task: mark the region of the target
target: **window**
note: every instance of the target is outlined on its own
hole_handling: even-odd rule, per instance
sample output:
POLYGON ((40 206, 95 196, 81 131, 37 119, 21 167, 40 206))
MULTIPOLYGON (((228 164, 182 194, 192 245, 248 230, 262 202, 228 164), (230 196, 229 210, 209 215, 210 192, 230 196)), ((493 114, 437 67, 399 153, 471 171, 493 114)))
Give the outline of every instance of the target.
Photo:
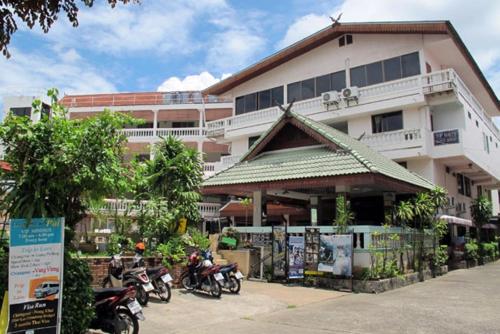
POLYGON ((341 47, 345 46, 345 36, 343 36, 339 38, 339 47, 341 47))
POLYGON ((342 47, 346 45, 354 43, 353 42, 353 36, 349 34, 347 35, 341 36, 339 39, 339 47, 342 47))
POLYGON ((483 193, 483 191, 482 186, 478 185, 480 186, 477 186, 477 195, 478 197, 482 195, 483 193))
POLYGON ((346 72, 344 71, 339 71, 331 74, 331 90, 337 91, 341 91, 342 89, 346 88, 346 72))
POLYGON ((296 82, 287 85, 287 102, 290 103, 294 100, 297 101, 301 100, 301 86, 300 82, 296 82))
POLYGON ((248 140, 248 148, 249 148, 261 137, 259 136, 251 136, 253 137, 249 137, 248 140))
POLYGON ((402 73, 402 77, 407 77, 416 75, 420 74, 420 69, 419 56, 418 52, 415 52, 410 54, 404 55, 401 57, 402 73))
POLYGON ((138 124, 132 127, 141 128, 153 128, 154 126, 152 122, 144 122, 146 123, 138 124))
POLYGON ((314 78, 312 79, 305 80, 301 82, 301 99, 309 99, 315 97, 315 82, 314 78))
POLYGON ((257 110, 268 108, 275 105, 276 103, 283 104, 283 86, 279 86, 274 88, 261 91, 243 96, 236 97, 235 102, 235 114, 238 115, 245 113, 250 112, 257 110))
POLYGON ((31 115, 31 107, 19 107, 15 108, 11 108, 11 112, 16 116, 25 116, 30 117, 31 115))
POLYGON ((349 34, 347 35, 345 35, 346 40, 346 44, 352 44, 353 42, 353 36, 349 34))
POLYGON ((351 86, 363 87, 366 86, 366 66, 365 65, 361 66, 355 67, 350 70, 351 82, 351 86))
POLYGON ((402 111, 397 111, 399 112, 395 112, 389 113, 376 115, 372 116, 372 133, 376 133, 399 130, 403 129, 403 122, 402 111))
POLYGON ((480 128, 479 127, 479 122, 477 120, 475 121, 476 127, 480 128))
POLYGON ((287 102, 290 103, 294 99, 297 101, 308 99, 319 96, 325 92, 333 90, 340 91, 346 87, 345 76, 345 70, 333 73, 292 83, 287 85, 287 102))
POLYGON ((405 168, 407 168, 407 162, 405 161, 401 161, 396 163, 400 164, 399 165, 405 168))
POLYGON ((465 193, 466 196, 471 197, 471 181, 468 177, 464 177, 465 193))
POLYGON ((483 146, 484 150, 488 153, 490 153, 490 149, 489 144, 488 137, 483 131, 483 146))
POLYGON ((396 58, 391 58, 383 61, 384 71, 384 77, 385 81, 388 81, 400 79, 402 77, 401 70, 401 58, 399 57, 394 57, 396 58))
POLYGON ((195 122, 193 121, 187 121, 183 122, 173 122, 172 124, 172 128, 188 128, 195 127, 195 122))
POLYGON ((322 93, 326 92, 331 91, 331 76, 332 75, 328 74, 323 76, 317 77, 315 78, 316 92, 315 96, 320 96, 322 93))
POLYGON ((464 193, 464 182, 463 175, 461 174, 457 174, 457 187, 458 193, 463 195, 464 193))
POLYGON ((468 112, 468 118, 471 119, 471 114, 472 113, 468 112))
POLYGON ((379 83, 383 82, 383 75, 382 62, 378 62, 366 65, 367 85, 370 85, 379 83))

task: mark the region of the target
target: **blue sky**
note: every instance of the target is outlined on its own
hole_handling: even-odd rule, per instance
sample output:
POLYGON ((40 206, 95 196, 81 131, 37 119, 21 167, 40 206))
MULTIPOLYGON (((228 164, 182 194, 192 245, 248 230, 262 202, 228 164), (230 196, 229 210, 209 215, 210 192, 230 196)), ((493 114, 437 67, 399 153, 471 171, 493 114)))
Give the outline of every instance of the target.
POLYGON ((450 19, 462 37, 498 95, 500 89, 500 1, 434 0, 348 0, 326 1, 294 0, 254 1, 194 0, 183 1, 167 0, 142 0, 142 4, 119 5, 113 10, 99 2, 94 8, 81 10, 79 15, 80 27, 72 28, 63 15, 48 34, 21 26, 20 30, 14 34, 10 47, 12 59, 0 58, 0 95, 12 95, 44 90, 55 85, 63 93, 92 93, 122 91, 148 91, 182 89, 201 89, 236 71, 329 24, 328 16, 343 12, 342 21, 419 20, 450 19))

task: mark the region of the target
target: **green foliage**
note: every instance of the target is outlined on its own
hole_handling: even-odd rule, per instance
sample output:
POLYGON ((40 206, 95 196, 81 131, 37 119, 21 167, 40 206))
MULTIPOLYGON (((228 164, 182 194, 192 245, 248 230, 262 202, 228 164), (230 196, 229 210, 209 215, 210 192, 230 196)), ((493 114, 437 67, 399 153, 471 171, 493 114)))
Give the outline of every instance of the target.
POLYGON ((106 249, 108 255, 112 255, 119 254, 122 250, 125 251, 130 251, 134 249, 134 244, 131 238, 123 236, 119 234, 113 233, 110 237, 108 241, 108 243, 106 249))
POLYGON ((433 257, 433 262, 434 266, 439 267, 443 266, 443 265, 447 264, 448 258, 449 258, 448 253, 448 246, 446 245, 440 245, 440 246, 436 248, 435 253, 433 257))
POLYGON ((163 257, 163 264, 168 267, 171 267, 171 265, 179 263, 183 263, 186 259, 185 244, 181 237, 177 236, 173 237, 166 243, 158 245, 157 251, 161 253, 163 257))
POLYGON ((206 235, 196 228, 194 228, 190 227, 189 229, 188 227, 188 232, 182 236, 184 243, 189 246, 194 247, 201 250, 205 250, 209 248, 210 246, 210 241, 206 235))
POLYGON ((495 242, 481 243, 480 244, 481 255, 490 257, 493 259, 497 258, 499 255, 499 251, 498 242, 497 242, 493 241, 495 242))
POLYGON ((479 246, 476 240, 474 239, 470 239, 465 245, 465 258, 468 260, 478 260, 479 258, 479 246))
POLYGON ((234 247, 225 243, 219 243, 218 249, 233 249, 237 248, 240 243, 240 240, 238 231, 233 228, 229 227, 230 228, 225 228, 221 236, 221 238, 222 240, 222 237, 226 237, 236 239, 236 247, 234 247))
POLYGON ((89 267, 85 261, 77 258, 72 258, 70 254, 66 252, 64 260, 64 272, 62 316, 62 334, 82 334, 87 332, 87 329, 94 315, 94 310, 92 306, 94 299, 93 291, 90 286, 92 279, 89 267))
POLYGON ((482 226, 488 223, 492 215, 492 204, 490 200, 484 196, 480 196, 474 200, 470 208, 472 217, 475 224, 479 230, 478 236, 480 241, 481 237, 481 233, 480 233, 482 226))
POLYGON ((435 237, 439 240, 445 236, 448 230, 448 225, 446 221, 441 219, 436 219, 432 221, 432 229, 435 237))
POLYGON ((364 272, 363 277, 365 279, 379 279, 395 277, 403 273, 403 271, 398 264, 398 255, 401 251, 399 248, 401 244, 399 234, 394 233, 390 233, 390 225, 385 224, 383 227, 383 232, 372 232, 372 240, 376 240, 376 243, 370 245, 369 248, 371 264, 369 269, 364 272), (392 255, 388 253, 392 249, 392 255))
POLYGON ((337 227, 336 232, 339 234, 347 234, 348 230, 349 223, 354 220, 354 213, 350 209, 350 207, 346 200, 345 196, 339 195, 336 199, 336 217, 333 225, 337 227))

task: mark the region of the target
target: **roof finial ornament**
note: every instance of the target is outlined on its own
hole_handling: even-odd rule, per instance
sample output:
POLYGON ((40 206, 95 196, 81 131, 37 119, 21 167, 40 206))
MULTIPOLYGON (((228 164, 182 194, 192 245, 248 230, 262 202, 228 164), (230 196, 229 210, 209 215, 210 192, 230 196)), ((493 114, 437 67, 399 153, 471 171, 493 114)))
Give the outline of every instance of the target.
POLYGON ((340 19, 342 15, 342 14, 341 12, 335 20, 331 15, 330 18, 332 22, 332 28, 333 28, 338 25, 340 25, 340 19))
POLYGON ((290 117, 291 115, 291 110, 294 103, 296 99, 294 98, 291 102, 286 108, 282 105, 278 103, 279 102, 275 100, 275 104, 279 107, 278 108, 284 112, 285 117, 290 117))

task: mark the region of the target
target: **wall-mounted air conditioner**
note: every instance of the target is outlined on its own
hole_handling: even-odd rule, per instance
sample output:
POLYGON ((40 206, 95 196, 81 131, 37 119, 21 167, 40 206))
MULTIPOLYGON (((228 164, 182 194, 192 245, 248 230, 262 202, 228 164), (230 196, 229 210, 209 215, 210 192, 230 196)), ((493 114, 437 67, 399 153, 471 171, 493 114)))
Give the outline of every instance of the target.
POLYGON ((359 96, 359 88, 355 86, 351 86, 353 87, 349 87, 342 89, 341 94, 342 94, 342 98, 346 100, 357 100, 359 96))
POLYGON ((325 92, 321 94, 323 104, 327 105, 328 106, 333 105, 338 106, 339 103, 341 99, 340 96, 339 92, 335 91, 328 91, 330 92, 325 92))

